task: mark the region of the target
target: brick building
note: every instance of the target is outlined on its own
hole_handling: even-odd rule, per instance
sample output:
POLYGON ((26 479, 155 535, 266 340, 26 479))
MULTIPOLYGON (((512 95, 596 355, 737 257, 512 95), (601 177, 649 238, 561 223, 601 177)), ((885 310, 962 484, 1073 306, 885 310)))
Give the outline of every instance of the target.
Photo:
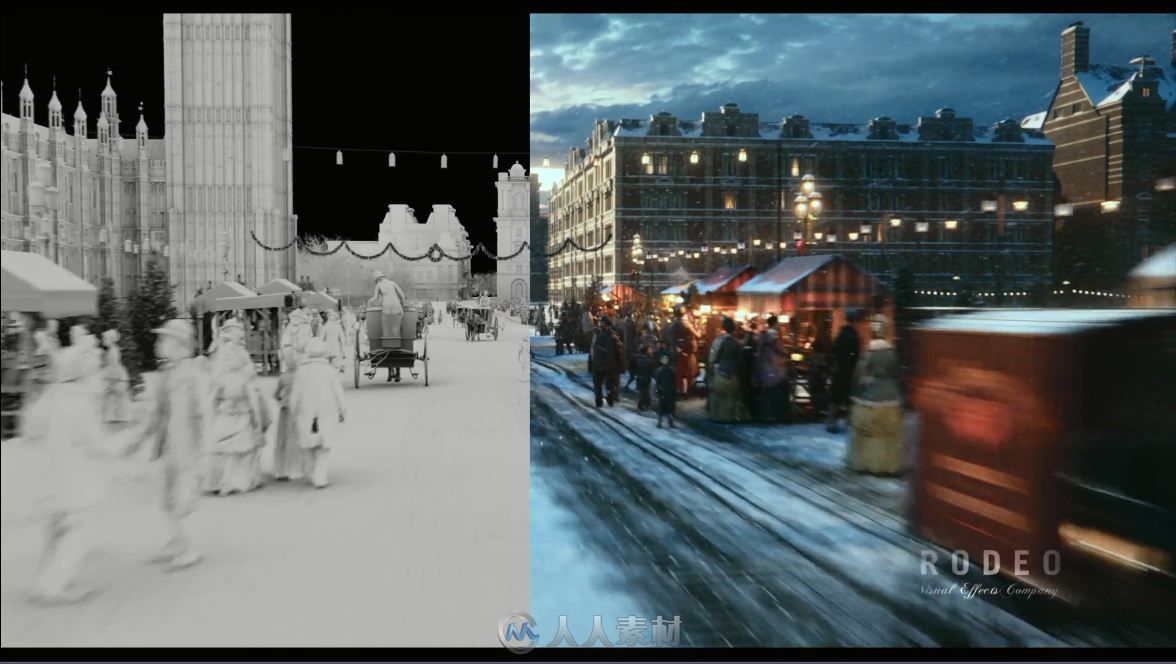
POLYGON ((1006 120, 992 127, 979 127, 947 108, 911 126, 881 116, 864 125, 813 123, 798 114, 777 122, 761 122, 758 115, 729 104, 693 123, 664 112, 644 120, 597 121, 585 148, 573 148, 565 165, 565 179, 551 191, 550 248, 569 236, 590 247, 610 236, 615 240, 597 253, 569 252, 549 261, 551 299, 564 300, 600 274, 605 283, 626 283, 650 292, 710 273, 720 265, 736 261, 764 267, 795 253, 800 226, 793 217, 793 203, 805 174, 815 175, 817 190, 823 195, 824 213, 814 227, 809 253, 841 252, 884 279, 892 279, 904 265, 914 270, 916 290, 943 291, 956 289, 1025 291, 1049 287, 1054 204, 1053 145, 1042 134, 1023 131, 1016 121, 1006 120), (639 274, 631 251, 637 234, 645 257, 639 274))
POLYGON ((546 248, 548 244, 548 211, 546 201, 546 192, 542 192, 538 174, 532 172, 531 177, 531 216, 529 245, 532 257, 530 262, 531 270, 531 302, 546 302, 548 298, 548 262, 545 256, 546 248))
MULTIPOLYGON (((1143 57, 1121 66, 1090 63, 1090 29, 1078 21, 1061 32, 1061 64, 1059 84, 1046 110, 1022 120, 1022 127, 1041 130, 1056 144, 1053 167, 1059 183, 1059 201, 1068 207, 1059 219, 1057 277, 1088 288, 1111 288, 1121 285, 1127 271, 1156 250, 1176 241, 1176 193, 1168 179, 1176 175, 1176 89, 1170 71, 1143 57)), ((1176 70, 1176 31, 1170 65, 1176 70)))

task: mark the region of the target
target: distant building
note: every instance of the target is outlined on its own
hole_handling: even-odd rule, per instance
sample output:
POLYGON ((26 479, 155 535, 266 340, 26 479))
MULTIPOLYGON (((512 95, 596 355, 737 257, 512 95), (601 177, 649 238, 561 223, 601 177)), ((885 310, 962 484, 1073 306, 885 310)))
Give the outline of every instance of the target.
POLYGON ((546 255, 548 243, 547 196, 548 192, 542 191, 538 174, 531 173, 531 192, 530 201, 531 205, 530 222, 531 284, 531 302, 548 302, 548 262, 546 255))
MULTIPOLYGON (((435 244, 450 255, 467 256, 471 250, 467 232, 458 219, 454 208, 446 204, 435 205, 426 222, 418 222, 413 209, 403 204, 391 204, 379 228, 377 241, 349 241, 349 245, 360 255, 371 256, 380 253, 390 241, 399 253, 412 257, 424 255, 435 244)), ((427 259, 410 261, 390 252, 386 255, 399 273, 409 275, 411 281, 400 284, 409 298, 415 300, 446 301, 459 299, 462 286, 468 276, 469 261, 455 261, 444 258, 437 262, 427 259)), ((328 250, 336 248, 341 241, 334 240, 325 242, 328 250)))
POLYGON ((730 262, 750 263, 762 268, 796 253, 796 239, 801 230, 792 210, 804 175, 812 174, 825 205, 808 253, 842 253, 883 279, 893 280, 902 267, 911 268, 919 291, 1030 292, 1032 287, 1049 289, 1054 205, 1053 144, 1037 132, 1025 132, 1014 119, 983 128, 945 108, 911 126, 881 116, 864 125, 813 123, 800 114, 767 123, 729 103, 716 112, 704 112, 700 122, 686 122, 664 112, 645 120, 597 121, 586 148, 573 148, 565 166, 565 178, 551 193, 549 251, 568 237, 588 247, 613 239, 599 252, 571 251, 549 260, 551 299, 564 300, 600 275, 605 283, 627 283, 649 293, 708 274, 730 262), (641 235, 642 262, 633 260, 634 236, 641 235))
POLYGON ((1058 202, 1072 208, 1072 216, 1061 216, 1058 233, 1058 277, 1088 288, 1117 287, 1132 266, 1176 240, 1176 189, 1170 182, 1176 174, 1176 39, 1173 31, 1172 71, 1141 58, 1123 66, 1090 63, 1090 29, 1078 21, 1061 32, 1061 67, 1059 84, 1046 110, 1023 119, 1022 127, 1043 131, 1056 145, 1052 166, 1060 186, 1058 202))
POLYGON ((532 181, 522 166, 517 161, 507 173, 499 173, 496 185, 498 192, 498 215, 494 218, 497 234, 497 256, 515 256, 508 260, 501 259, 497 262, 496 295, 501 298, 529 302, 531 297, 531 253, 523 247, 531 235, 531 193, 532 181))

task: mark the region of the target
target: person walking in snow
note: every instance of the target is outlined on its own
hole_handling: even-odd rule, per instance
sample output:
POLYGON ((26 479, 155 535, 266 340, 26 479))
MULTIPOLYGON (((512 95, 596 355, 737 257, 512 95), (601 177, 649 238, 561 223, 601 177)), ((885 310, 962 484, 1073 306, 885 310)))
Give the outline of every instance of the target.
POLYGON ((304 474, 308 476, 316 489, 328 486, 328 457, 330 451, 340 439, 341 431, 340 424, 344 422, 346 411, 342 387, 326 359, 327 349, 323 340, 315 339, 308 344, 305 358, 295 374, 290 400, 290 411, 293 415, 299 445, 304 456, 304 474))

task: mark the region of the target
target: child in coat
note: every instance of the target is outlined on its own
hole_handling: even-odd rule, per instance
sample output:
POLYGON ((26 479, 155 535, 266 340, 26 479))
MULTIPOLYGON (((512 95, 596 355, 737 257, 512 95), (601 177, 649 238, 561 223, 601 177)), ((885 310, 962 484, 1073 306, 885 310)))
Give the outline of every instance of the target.
POLYGON ((677 395, 677 388, 675 368, 671 362, 671 355, 667 352, 662 352, 658 358, 660 365, 655 375, 658 397, 658 428, 661 428, 663 417, 668 417, 669 428, 675 428, 674 418, 677 395))

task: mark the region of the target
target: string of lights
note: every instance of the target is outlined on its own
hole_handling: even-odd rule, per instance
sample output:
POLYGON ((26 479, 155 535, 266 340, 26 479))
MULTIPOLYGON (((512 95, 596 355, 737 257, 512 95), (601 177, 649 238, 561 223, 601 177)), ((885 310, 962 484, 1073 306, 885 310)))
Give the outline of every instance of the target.
MULTIPOLYGON (((329 249, 320 245, 314 246, 299 237, 283 246, 270 246, 261 241, 255 233, 251 231, 251 237, 258 246, 270 252, 279 252, 294 248, 297 244, 299 250, 316 256, 329 256, 345 249, 355 257, 361 260, 376 260, 390 251, 403 260, 411 262, 415 262, 427 259, 435 263, 445 260, 458 261, 468 260, 480 254, 494 261, 508 261, 514 259, 530 248, 529 241, 523 241, 513 253, 505 255, 496 255, 480 243, 464 256, 450 254, 437 244, 432 244, 425 253, 418 256, 411 256, 403 253, 391 242, 386 243, 382 250, 375 254, 367 255, 357 252, 347 240, 340 241, 338 245, 329 249)), ((572 238, 566 238, 557 249, 551 252, 533 252, 533 254, 547 258, 555 257, 570 249, 588 253, 598 252, 612 241, 611 233, 598 245, 591 247, 584 247, 572 238)))

